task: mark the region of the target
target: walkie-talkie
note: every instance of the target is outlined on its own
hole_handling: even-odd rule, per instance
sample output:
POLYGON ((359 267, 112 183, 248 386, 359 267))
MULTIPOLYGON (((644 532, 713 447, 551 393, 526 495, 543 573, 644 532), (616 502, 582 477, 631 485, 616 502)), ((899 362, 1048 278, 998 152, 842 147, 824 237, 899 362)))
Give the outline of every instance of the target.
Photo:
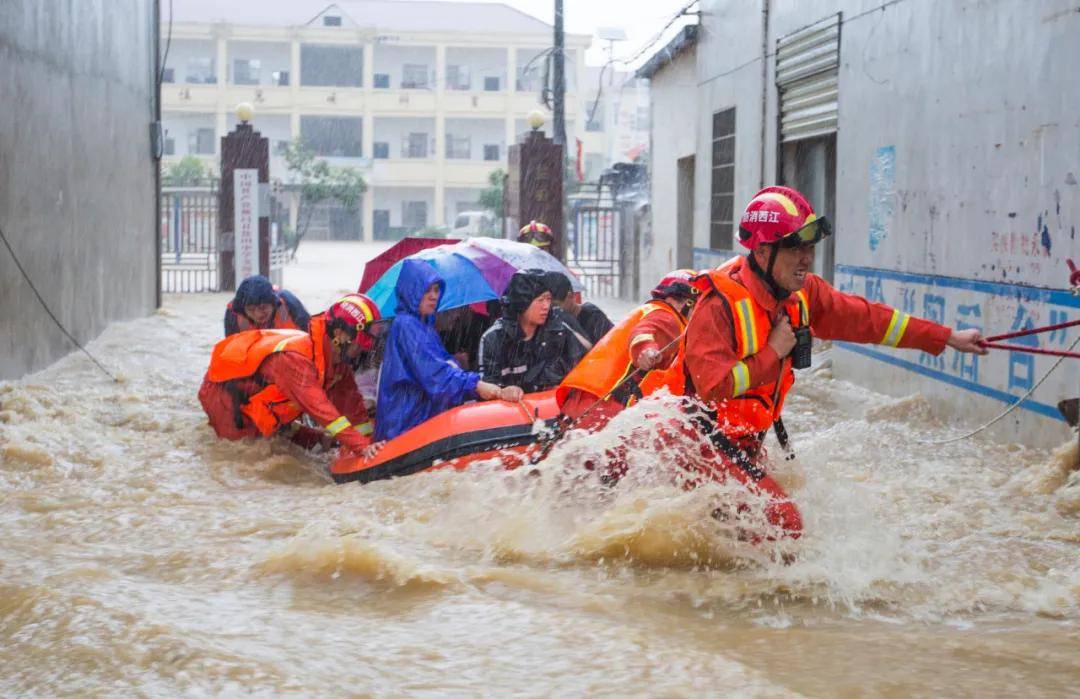
POLYGON ((792 361, 792 367, 795 369, 806 369, 811 367, 812 361, 812 338, 810 329, 807 325, 794 328, 796 343, 794 348, 791 353, 792 361))

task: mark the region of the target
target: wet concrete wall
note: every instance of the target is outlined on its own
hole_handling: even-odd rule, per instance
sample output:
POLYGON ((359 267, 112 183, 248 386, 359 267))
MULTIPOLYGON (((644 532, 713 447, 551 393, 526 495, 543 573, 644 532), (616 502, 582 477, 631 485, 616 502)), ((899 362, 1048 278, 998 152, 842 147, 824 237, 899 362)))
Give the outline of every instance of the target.
MULTIPOLYGON (((93 339, 111 321, 150 314, 156 303, 155 214, 155 163, 150 153, 149 126, 152 120, 153 70, 153 4, 151 0, 5 0, 0 11, 0 228, 49 307, 80 343, 93 339)), ((47 316, 5 249, 0 248, 0 379, 17 377, 45 366, 75 349, 47 316)))
MULTIPOLYGON (((1039 3, 794 0, 769 1, 767 53, 775 51, 777 38, 841 11, 838 131, 836 135, 836 282, 839 287, 952 326, 972 326, 993 334, 1049 324, 1080 316, 1080 297, 1067 293, 1068 259, 1080 262, 1076 229, 1080 222, 1080 83, 1071 71, 1080 61, 1080 13, 1072 0, 1048 0, 1039 3)), ((736 106, 736 213, 759 186, 762 170, 766 184, 778 179, 778 124, 774 58, 762 56, 762 3, 706 0, 698 48, 696 251, 708 258, 711 115, 716 111, 736 106)), ((987 419, 1026 392, 1050 369, 1054 360, 1010 351, 975 360, 948 350, 940 357, 885 348, 842 345, 834 354, 837 375, 898 395, 919 391, 944 406, 946 414, 987 419)), ((1080 392, 1080 374, 1075 360, 1067 360, 997 432, 1001 437, 1039 443, 1067 435, 1054 405, 1080 392)), ((1029 340, 1040 348, 1066 349, 1078 335, 1075 330, 1029 340)))
MULTIPOLYGON (((658 127, 651 129, 650 153, 664 153, 663 161, 653 161, 650 173, 652 232, 643 242, 640 276, 642 289, 650 289, 668 272, 681 266, 679 259, 679 196, 680 192, 679 159, 694 155, 696 165, 696 145, 693 110, 686 107, 696 101, 697 84, 695 51, 692 47, 676 56, 650 78, 651 111, 650 122, 658 127), (659 228, 654 222, 663 222, 659 228)), ((694 205, 692 199, 686 204, 694 205)))

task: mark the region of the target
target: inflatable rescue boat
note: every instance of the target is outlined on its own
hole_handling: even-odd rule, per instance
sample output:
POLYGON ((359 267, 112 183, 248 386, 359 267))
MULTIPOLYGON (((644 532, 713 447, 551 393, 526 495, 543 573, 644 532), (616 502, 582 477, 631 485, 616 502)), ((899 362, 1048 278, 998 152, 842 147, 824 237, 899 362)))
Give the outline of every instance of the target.
POLYGON ((467 403, 440 414, 388 441, 375 457, 343 456, 334 461, 330 470, 332 478, 339 483, 358 481, 362 483, 412 474, 435 468, 453 468, 459 470, 476 461, 498 458, 506 468, 514 468, 527 462, 530 451, 546 431, 554 427, 559 411, 554 390, 526 395, 520 404, 496 400, 467 403))
MULTIPOLYGON (((478 460, 497 460, 503 468, 512 469, 528 463, 530 457, 541 449, 540 440, 555 427, 560 411, 553 391, 525 395, 521 404, 495 400, 468 403, 440 414, 389 441, 373 458, 351 455, 341 456, 331 464, 330 474, 337 483, 356 481, 363 483, 409 475, 428 470, 449 468, 461 471, 478 460)), ((707 449, 698 467, 690 469, 701 478, 722 481, 732 477, 766 500, 765 515, 771 524, 784 530, 787 536, 798 538, 802 528, 801 513, 782 487, 763 471, 748 465, 739 465, 742 460, 707 449)), ((678 429, 669 434, 678 439, 678 429)))

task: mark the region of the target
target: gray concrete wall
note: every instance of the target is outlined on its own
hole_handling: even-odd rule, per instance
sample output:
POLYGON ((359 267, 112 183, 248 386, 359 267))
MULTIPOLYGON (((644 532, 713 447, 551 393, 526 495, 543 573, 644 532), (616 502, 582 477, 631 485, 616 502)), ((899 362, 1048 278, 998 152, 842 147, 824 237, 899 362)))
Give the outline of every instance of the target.
MULTIPOLYGON (((153 5, 151 0, 4 0, 0 10, 0 227, 50 308, 81 343, 91 340, 112 321, 151 313, 156 302, 155 211, 155 163, 150 153, 149 126, 153 118, 153 5)), ((75 349, 46 315, 5 249, 0 249, 0 379, 18 377, 47 365, 75 349)))
MULTIPOLYGON (((1073 71, 1080 62, 1080 16, 1072 0, 929 2, 906 0, 881 8, 881 0, 774 0, 769 3, 768 51, 773 52, 778 38, 837 12, 842 12, 836 186, 836 282, 839 287, 952 326, 974 326, 993 334, 1080 317, 1080 298, 1067 293, 1067 259, 1080 260, 1076 229, 1080 221, 1080 84, 1073 71)), ((737 107, 736 200, 745 202, 759 186, 761 163, 761 94, 766 90, 764 168, 766 184, 777 175, 777 97, 774 59, 761 60, 761 2, 706 0, 697 54, 699 91, 696 245, 708 246, 709 144, 712 112, 737 107)), ((973 361, 949 350, 939 359, 920 353, 844 345, 836 353, 836 374, 897 395, 918 391, 944 404, 949 413, 975 421, 991 417, 1034 385, 1054 361, 1006 351, 973 361)), ((1080 369, 1068 359, 1017 413, 997 430, 998 436, 1040 444, 1068 435, 1054 408, 1057 401, 1080 393, 1080 369)), ((1076 331, 1038 337, 1039 347, 1065 349, 1077 336, 1076 331)))
POLYGON ((696 124, 698 111, 692 107, 697 104, 696 58, 694 49, 688 49, 676 57, 652 76, 650 83, 651 113, 650 173, 652 233, 644 242, 640 265, 641 289, 651 289, 662 276, 677 267, 678 159, 697 154, 696 124))

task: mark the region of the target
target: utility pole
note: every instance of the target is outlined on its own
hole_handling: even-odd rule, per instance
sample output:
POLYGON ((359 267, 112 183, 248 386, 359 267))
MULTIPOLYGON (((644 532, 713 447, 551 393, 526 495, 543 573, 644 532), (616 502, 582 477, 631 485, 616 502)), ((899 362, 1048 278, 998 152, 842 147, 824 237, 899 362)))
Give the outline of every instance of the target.
POLYGON ((555 0, 554 31, 554 83, 553 87, 554 97, 554 121, 553 125, 554 131, 553 137, 556 144, 566 146, 565 107, 565 88, 564 33, 563 0, 555 0))

